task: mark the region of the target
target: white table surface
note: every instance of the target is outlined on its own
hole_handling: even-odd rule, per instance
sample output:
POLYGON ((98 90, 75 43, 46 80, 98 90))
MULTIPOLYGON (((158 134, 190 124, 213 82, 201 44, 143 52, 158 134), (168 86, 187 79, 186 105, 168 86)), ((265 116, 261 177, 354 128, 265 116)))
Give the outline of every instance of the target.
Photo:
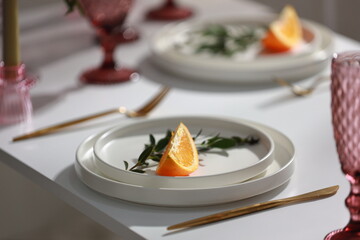
MULTIPOLYGON (((45 189, 125 239, 282 239, 287 240, 322 239, 329 231, 342 227, 347 223, 349 215, 343 201, 349 192, 349 185, 340 170, 331 125, 329 82, 322 84, 312 96, 301 98, 295 97, 285 88, 274 85, 269 87, 255 86, 251 87, 207 84, 199 84, 187 79, 177 78, 159 71, 150 64, 147 58, 149 51, 149 39, 164 23, 146 22, 140 17, 151 3, 144 1, 138 1, 129 21, 134 24, 141 34, 141 40, 117 48, 116 57, 125 65, 135 67, 142 73, 140 81, 108 86, 86 85, 79 84, 78 77, 83 70, 98 63, 101 58, 101 50, 95 46, 39 68, 40 80, 31 92, 34 106, 34 117, 31 125, 20 124, 0 127, 0 160, 45 189), (134 109, 156 92, 164 84, 174 87, 166 99, 152 113, 150 117, 193 115, 220 116, 249 119, 272 127, 286 134, 296 146, 296 161, 295 172, 288 183, 268 193, 241 201, 213 206, 192 208, 173 208, 142 205, 111 198, 96 192, 85 186, 77 177, 74 169, 75 151, 81 141, 90 135, 118 124, 126 124, 138 121, 116 115, 85 124, 57 134, 15 143, 10 142, 13 137, 27 131, 121 105, 134 109), (337 184, 341 186, 337 195, 327 199, 270 210, 201 227, 171 233, 166 230, 166 226, 187 220, 217 212, 268 200, 290 196, 337 184)), ((185 2, 197 9, 196 18, 231 16, 269 12, 270 9, 249 1, 233 1, 199 0, 194 3, 190 1, 185 2)), ((360 48, 359 43, 335 34, 335 52, 360 48)), ((300 83, 306 85, 307 80, 300 83)))

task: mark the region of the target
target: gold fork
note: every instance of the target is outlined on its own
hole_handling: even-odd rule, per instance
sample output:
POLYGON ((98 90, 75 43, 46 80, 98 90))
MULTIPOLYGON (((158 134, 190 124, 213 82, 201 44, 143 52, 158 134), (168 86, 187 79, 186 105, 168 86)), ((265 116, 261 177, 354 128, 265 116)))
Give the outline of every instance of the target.
POLYGON ((48 127, 40 129, 30 133, 13 138, 13 142, 18 141, 49 134, 60 130, 61 129, 74 125, 101 117, 115 113, 120 113, 125 115, 130 118, 146 116, 149 112, 155 108, 167 94, 171 88, 165 86, 161 91, 142 107, 137 110, 133 111, 129 110, 125 107, 121 106, 115 109, 113 109, 99 113, 94 114, 74 120, 58 124, 48 127))
POLYGON ((315 79, 315 80, 309 87, 305 87, 289 83, 283 79, 278 78, 273 81, 277 82, 279 85, 289 87, 292 93, 297 96, 305 96, 309 95, 318 87, 320 83, 326 79, 328 78, 324 76, 323 76, 315 79))

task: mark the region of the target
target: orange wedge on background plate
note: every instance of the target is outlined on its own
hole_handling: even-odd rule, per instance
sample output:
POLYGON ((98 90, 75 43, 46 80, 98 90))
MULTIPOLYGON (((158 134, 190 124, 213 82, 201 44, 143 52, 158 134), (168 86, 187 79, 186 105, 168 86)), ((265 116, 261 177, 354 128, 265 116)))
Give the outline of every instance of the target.
POLYGON ((187 176, 198 168, 199 162, 198 157, 198 153, 193 139, 187 127, 181 122, 172 136, 167 146, 156 170, 156 173, 161 176, 187 176))
POLYGON ((302 38, 302 30, 300 21, 296 11, 291 5, 286 5, 282 11, 279 18, 270 24, 269 29, 266 35, 262 40, 263 47, 267 50, 273 52, 283 52, 288 51, 292 49, 297 46, 301 42, 302 38))

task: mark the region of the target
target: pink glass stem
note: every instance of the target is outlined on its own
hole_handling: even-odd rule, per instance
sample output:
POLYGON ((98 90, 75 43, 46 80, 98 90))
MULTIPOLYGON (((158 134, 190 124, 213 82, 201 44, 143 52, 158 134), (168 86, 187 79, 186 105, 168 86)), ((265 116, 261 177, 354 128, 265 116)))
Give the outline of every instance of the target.
POLYGON ((348 231, 351 231, 358 232, 360 238, 360 175, 355 178, 349 175, 347 175, 347 179, 350 181, 351 185, 351 190, 349 196, 347 197, 345 202, 350 212, 350 221, 346 227, 348 231))
POLYGON ((125 27, 118 30, 117 30, 113 37, 116 42, 120 44, 129 43, 133 42, 139 39, 140 37, 140 35, 135 28, 131 27, 125 27))
POLYGON ((166 0, 164 6, 167 7, 176 7, 176 5, 174 1, 175 0, 166 0))
POLYGON ((103 49, 104 53, 104 58, 102 64, 101 63, 101 68, 113 68, 116 66, 113 54, 117 44, 112 38, 111 40, 111 36, 104 36, 105 34, 103 33, 101 34, 100 35, 100 39, 101 45, 103 49))
POLYGON ((350 181, 351 187, 350 193, 346 199, 345 203, 350 213, 350 220, 344 228, 336 230, 328 234, 325 238, 325 240, 360 240, 360 177, 354 178, 351 176, 347 175, 347 179, 350 181))
POLYGON ((191 9, 177 5, 175 1, 173 0, 165 0, 164 4, 160 7, 151 10, 147 13, 147 17, 148 19, 157 20, 167 21, 185 19, 190 17, 193 15, 193 11, 191 9))
POLYGON ((331 88, 332 103, 331 101, 333 127, 337 150, 342 170, 345 174, 351 185, 351 191, 345 202, 350 212, 350 222, 342 229, 337 230, 330 233, 324 238, 327 240, 347 240, 360 239, 360 130, 359 132, 360 124, 360 51, 355 52, 346 52, 341 54, 335 55, 332 61, 331 88))

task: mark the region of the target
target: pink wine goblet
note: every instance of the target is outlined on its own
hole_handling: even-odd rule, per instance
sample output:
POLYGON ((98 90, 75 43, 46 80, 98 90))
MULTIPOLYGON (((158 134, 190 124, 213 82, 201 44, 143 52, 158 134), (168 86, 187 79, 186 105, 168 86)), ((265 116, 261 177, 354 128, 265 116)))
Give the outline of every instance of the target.
POLYGON ((114 38, 119 44, 128 43, 135 41, 139 39, 139 34, 136 29, 130 26, 126 26, 128 27, 120 27, 120 29, 115 31, 113 35, 114 38))
POLYGON ((360 51, 352 51, 335 55, 332 60, 331 87, 331 98, 332 120, 335 140, 338 154, 341 165, 341 169, 350 183, 351 187, 350 193, 345 201, 347 207, 350 213, 350 220, 344 228, 329 233, 324 240, 360 240, 360 128, 360 51))
POLYGON ((87 18, 91 21, 92 25, 96 28, 104 54, 104 59, 100 66, 86 71, 80 77, 82 82, 94 84, 107 84, 123 82, 130 80, 135 76, 135 70, 117 66, 113 54, 116 47, 119 42, 114 36, 114 35, 118 34, 117 29, 122 26, 132 5, 132 0, 79 0, 82 7, 87 18))
POLYGON ((157 20, 179 20, 188 18, 192 16, 193 14, 192 10, 189 8, 181 6, 175 3, 175 0, 165 0, 164 4, 158 8, 153 9, 151 10, 147 13, 147 17, 148 19, 157 20))

